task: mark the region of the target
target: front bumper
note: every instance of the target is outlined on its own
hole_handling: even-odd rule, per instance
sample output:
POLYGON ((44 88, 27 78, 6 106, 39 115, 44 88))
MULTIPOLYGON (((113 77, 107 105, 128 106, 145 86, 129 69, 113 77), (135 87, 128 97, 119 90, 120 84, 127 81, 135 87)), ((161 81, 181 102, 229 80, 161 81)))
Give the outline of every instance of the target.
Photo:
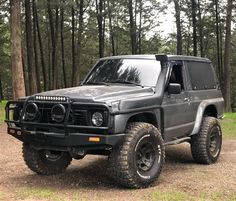
MULTIPOLYGON (((21 101, 9 101, 6 106, 6 118, 5 122, 7 123, 8 127, 8 134, 9 134, 21 141, 45 149, 47 148, 52 150, 59 149, 84 148, 87 150, 106 149, 110 149, 118 143, 123 138, 125 134, 113 134, 112 127, 112 117, 108 118, 107 126, 103 127, 97 127, 89 125, 84 126, 80 125, 73 125, 69 123, 69 117, 72 106, 76 105, 83 106, 85 105, 89 107, 96 108, 104 108, 109 112, 109 108, 103 104, 98 104, 80 103, 69 101, 62 104, 67 105, 67 109, 64 122, 60 123, 42 123, 37 121, 33 122, 25 121, 23 117, 27 103, 32 102, 36 102, 35 100, 27 99, 27 101, 22 101, 23 108, 18 120, 12 119, 12 111, 14 115, 15 106, 21 101)), ((41 104, 48 104, 48 101, 40 101, 41 104)), ((53 104, 57 104, 57 102, 53 102, 53 104)))
POLYGON ((105 147, 112 147, 116 145, 121 140, 122 140, 125 134, 121 134, 103 135, 96 134, 74 133, 70 133, 67 135, 60 133, 43 132, 39 131, 31 131, 23 130, 19 127, 8 127, 8 134, 12 135, 14 137, 23 142, 40 145, 43 146, 48 147, 52 146, 69 147, 100 147, 98 146, 105 147))

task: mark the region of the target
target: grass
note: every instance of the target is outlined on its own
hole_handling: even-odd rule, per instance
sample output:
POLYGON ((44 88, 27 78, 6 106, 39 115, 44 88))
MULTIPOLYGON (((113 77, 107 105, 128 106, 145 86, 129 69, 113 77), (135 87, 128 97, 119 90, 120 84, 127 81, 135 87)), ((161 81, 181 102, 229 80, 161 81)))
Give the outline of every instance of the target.
POLYGON ((165 192, 153 192, 151 196, 151 200, 154 201, 187 201, 191 200, 190 196, 187 193, 179 191, 169 191, 165 192))
MULTIPOLYGON (((23 187, 16 189, 15 194, 20 200, 40 200, 44 200, 69 201, 86 201, 88 200, 84 198, 78 193, 73 194, 71 195, 61 194, 59 193, 61 192, 51 188, 45 188, 31 187, 27 186, 29 187, 23 187)), ((1 197, 0 199, 1 201, 1 197)))
POLYGON ((160 191, 152 192, 151 195, 151 200, 154 201, 223 201, 221 200, 228 201, 236 201, 236 196, 235 192, 215 192, 207 193, 203 192, 201 193, 197 196, 191 195, 185 192, 181 191, 177 191, 173 190, 174 191, 166 191, 162 192, 160 191))
POLYGON ((20 199, 31 199, 35 198, 40 199, 47 199, 51 198, 55 196, 56 191, 48 188, 39 188, 27 187, 23 187, 16 190, 16 195, 20 197, 20 199))
POLYGON ((0 104, 0 123, 4 122, 5 114, 5 106, 7 101, 1 101, 0 104))
POLYGON ((4 200, 5 197, 3 192, 1 190, 0 192, 0 200, 4 200))
POLYGON ((223 137, 228 138, 236 138, 236 113, 225 113, 225 118, 221 123, 222 127, 223 137))

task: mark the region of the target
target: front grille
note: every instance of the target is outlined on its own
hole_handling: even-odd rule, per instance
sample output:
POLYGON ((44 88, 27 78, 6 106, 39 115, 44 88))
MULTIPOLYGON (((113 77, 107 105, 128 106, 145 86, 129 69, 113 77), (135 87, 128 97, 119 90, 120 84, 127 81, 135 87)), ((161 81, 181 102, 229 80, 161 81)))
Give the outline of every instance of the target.
POLYGON ((71 113, 71 115, 74 121, 72 122, 76 125, 81 125, 85 126, 89 125, 88 114, 87 110, 83 110, 76 108, 72 108, 71 113))

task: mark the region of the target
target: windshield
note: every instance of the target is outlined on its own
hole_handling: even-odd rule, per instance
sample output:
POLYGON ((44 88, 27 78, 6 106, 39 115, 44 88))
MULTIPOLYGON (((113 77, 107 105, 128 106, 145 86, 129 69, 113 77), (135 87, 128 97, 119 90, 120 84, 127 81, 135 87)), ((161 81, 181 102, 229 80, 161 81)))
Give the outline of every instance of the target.
POLYGON ((96 84, 117 83, 130 84, 134 84, 142 86, 155 86, 161 70, 161 66, 160 62, 155 60, 141 59, 110 59, 106 60, 100 60, 90 73, 87 78, 84 84, 96 84))

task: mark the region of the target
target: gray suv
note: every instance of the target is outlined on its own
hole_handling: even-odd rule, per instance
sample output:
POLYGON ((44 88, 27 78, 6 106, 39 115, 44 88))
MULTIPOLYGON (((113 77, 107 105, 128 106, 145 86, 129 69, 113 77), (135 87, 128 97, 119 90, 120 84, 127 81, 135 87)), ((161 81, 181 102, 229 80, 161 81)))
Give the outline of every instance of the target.
POLYGON ((76 87, 43 92, 15 101, 9 101, 6 106, 6 121, 8 125, 8 133, 23 142, 23 156, 27 166, 33 171, 42 175, 49 175, 61 173, 67 168, 72 159, 82 159, 86 154, 108 155, 108 169, 112 178, 123 186, 134 188, 141 188, 149 186, 159 177, 165 160, 165 146, 187 142, 191 143, 191 150, 194 160, 199 163, 208 164, 216 162, 220 154, 222 142, 222 134, 219 121, 223 116, 223 99, 219 84, 211 62, 207 58, 167 55, 137 55, 133 56, 114 56, 100 59, 88 74, 80 86, 76 87))

